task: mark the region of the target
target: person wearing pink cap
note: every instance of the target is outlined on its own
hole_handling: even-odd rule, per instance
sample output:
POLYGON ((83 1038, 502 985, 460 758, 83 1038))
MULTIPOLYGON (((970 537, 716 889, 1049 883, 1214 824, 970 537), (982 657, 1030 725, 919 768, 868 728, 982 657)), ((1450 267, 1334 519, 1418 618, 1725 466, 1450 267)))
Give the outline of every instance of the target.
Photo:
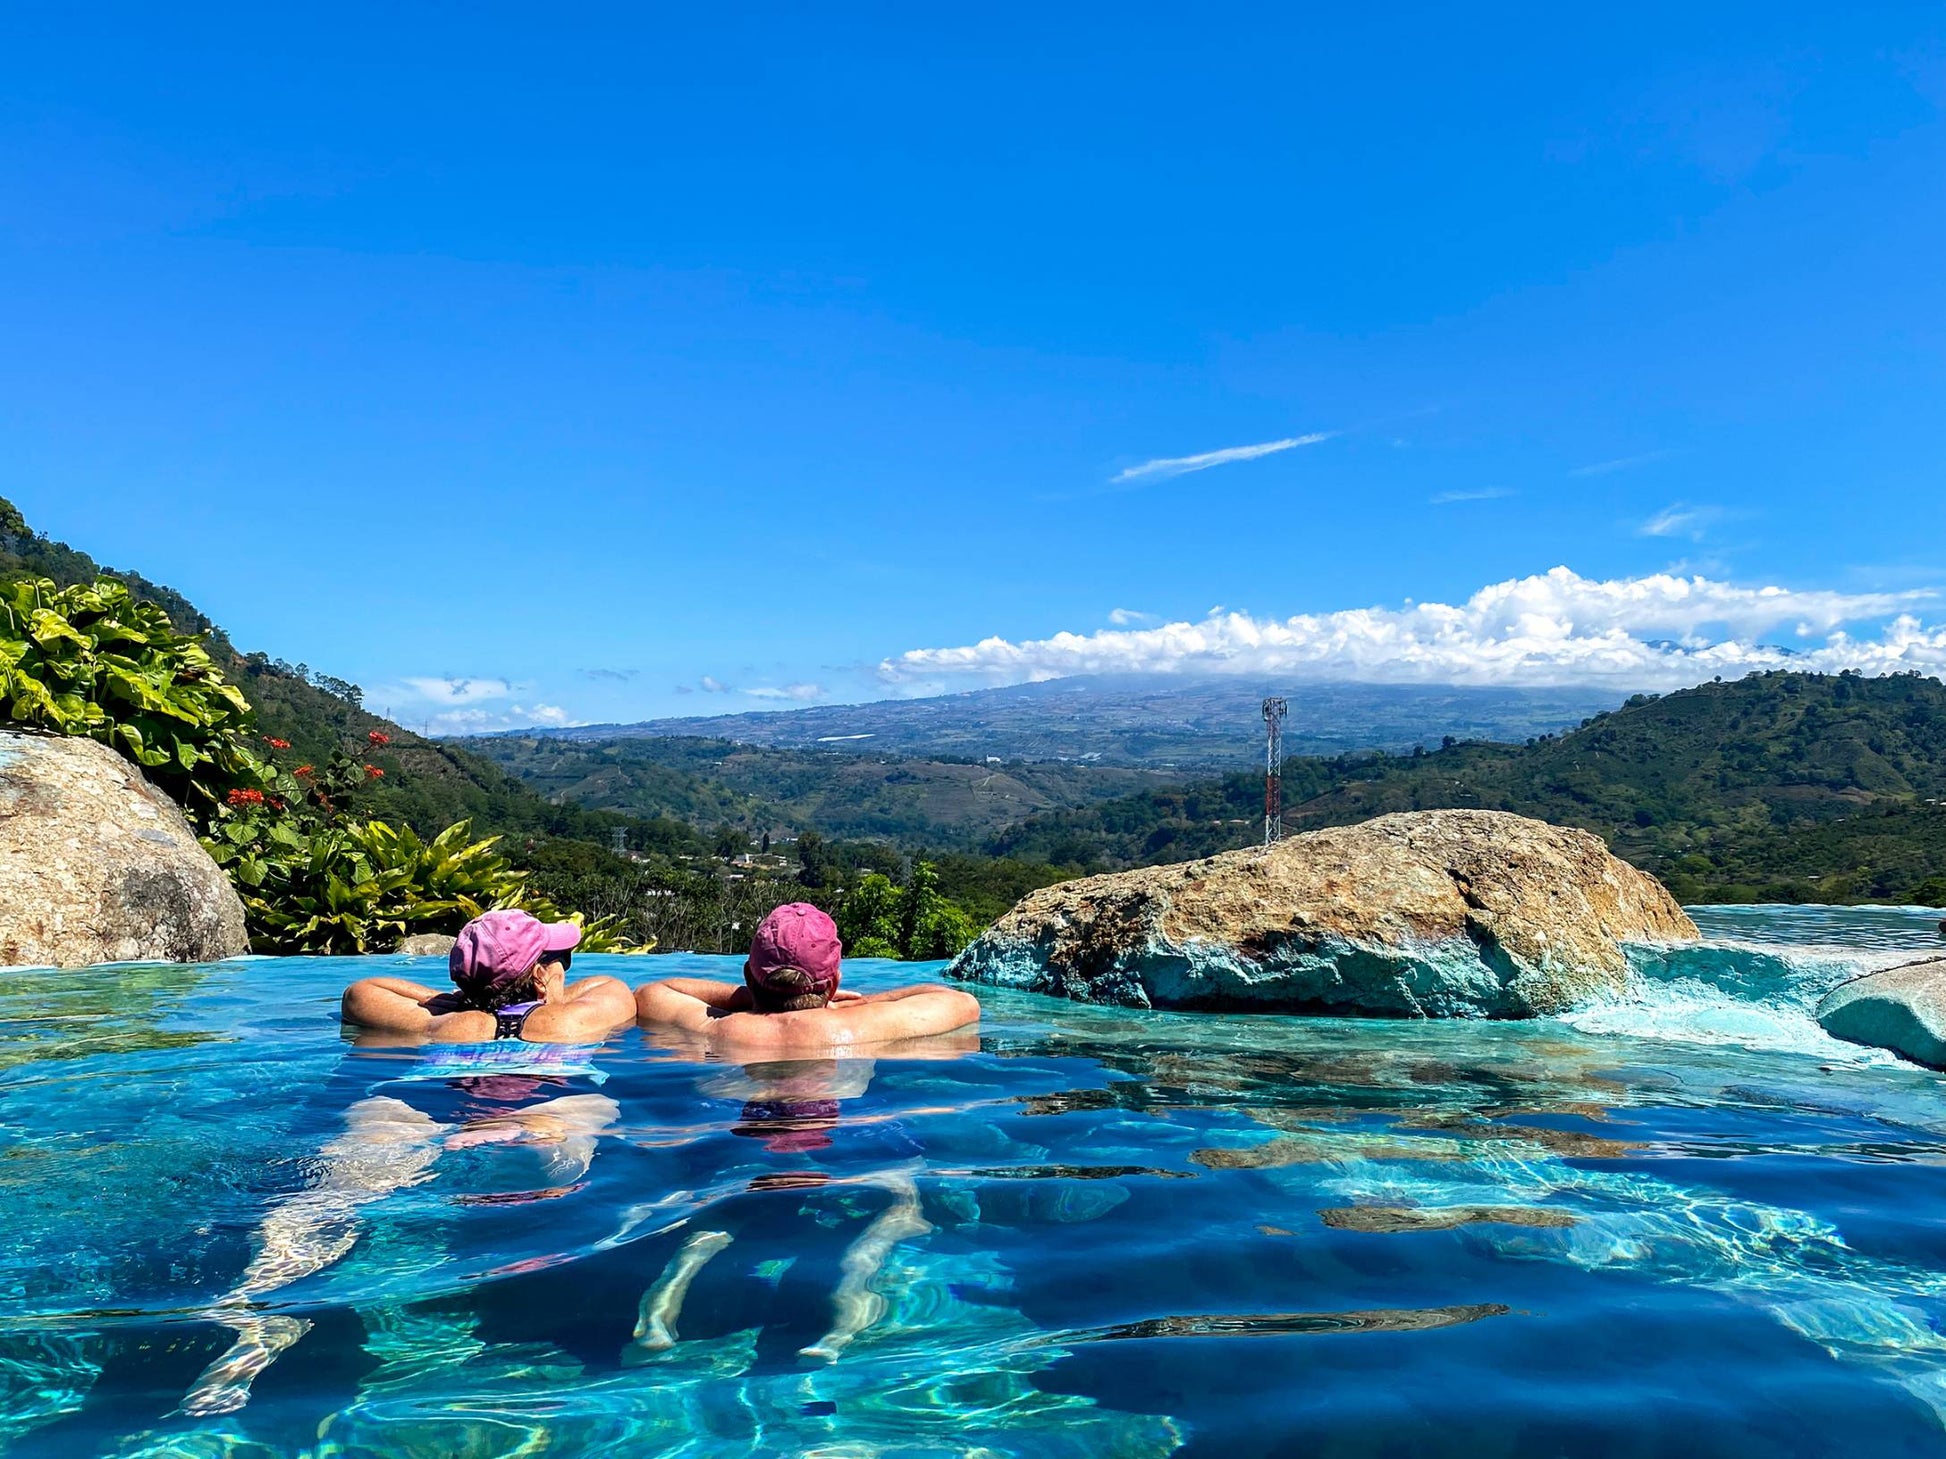
POLYGON ((741 984, 693 978, 666 979, 643 986, 635 995, 637 1015, 646 1023, 704 1034, 712 1041, 747 1051, 836 1050, 942 1033, 978 1022, 981 1005, 966 991, 937 984, 921 984, 868 995, 840 989, 842 946, 835 923, 821 909, 806 903, 790 903, 772 910, 755 931, 741 984))
POLYGON ((570 984, 566 977, 582 929, 572 923, 544 923, 522 910, 490 910, 462 928, 449 955, 450 991, 440 991, 403 978, 377 977, 355 981, 343 995, 342 1016, 346 1022, 381 1032, 416 1035, 437 1042, 486 1042, 511 1038, 535 1042, 597 1042, 634 1019, 635 1004, 626 983, 602 975, 570 984))

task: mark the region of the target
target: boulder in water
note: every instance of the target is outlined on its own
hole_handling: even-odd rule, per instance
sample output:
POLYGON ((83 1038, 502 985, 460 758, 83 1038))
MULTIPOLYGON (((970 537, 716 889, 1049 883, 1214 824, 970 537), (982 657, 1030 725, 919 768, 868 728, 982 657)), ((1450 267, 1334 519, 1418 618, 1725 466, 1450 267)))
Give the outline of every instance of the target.
POLYGON ((947 976, 1126 1006, 1408 1016, 1533 1017, 1627 989, 1624 941, 1692 940, 1698 930, 1659 881, 1615 857, 1596 836, 1497 811, 1443 810, 1395 814, 1188 863, 1096 876, 1041 889, 1027 896, 955 960, 947 976))
POLYGON ((408 935, 402 939, 396 951, 400 956, 446 958, 456 943, 456 938, 450 935, 430 933, 408 935))
POLYGON ((242 904, 230 882, 197 840, 178 807, 146 781, 137 768, 107 747, 90 739, 33 736, 0 730, 0 964, 73 966, 122 961, 204 962, 249 951, 242 904))
POLYGON ((1886 1049, 1904 1058, 1936 1068, 1946 1068, 1946 958, 1933 958, 1873 972, 1840 985, 1825 995, 1815 1010, 1818 1022, 1831 1036, 1853 1043, 1886 1049))

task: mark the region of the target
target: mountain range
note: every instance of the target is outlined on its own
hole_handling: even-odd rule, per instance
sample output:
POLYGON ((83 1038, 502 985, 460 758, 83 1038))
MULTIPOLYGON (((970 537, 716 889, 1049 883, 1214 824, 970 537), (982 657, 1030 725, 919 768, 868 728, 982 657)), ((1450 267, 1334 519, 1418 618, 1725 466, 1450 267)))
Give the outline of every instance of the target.
POLYGON ((1271 694, 1286 698, 1285 751, 1294 755, 1328 755, 1366 748, 1402 753, 1452 737, 1517 742, 1566 728, 1619 701, 1620 694, 1610 689, 1473 687, 1295 682, 1236 676, 1085 676, 929 697, 546 730, 548 739, 604 742, 644 738, 727 740, 746 745, 983 762, 1072 762, 1166 770, 1231 769, 1262 762, 1262 700, 1271 694))

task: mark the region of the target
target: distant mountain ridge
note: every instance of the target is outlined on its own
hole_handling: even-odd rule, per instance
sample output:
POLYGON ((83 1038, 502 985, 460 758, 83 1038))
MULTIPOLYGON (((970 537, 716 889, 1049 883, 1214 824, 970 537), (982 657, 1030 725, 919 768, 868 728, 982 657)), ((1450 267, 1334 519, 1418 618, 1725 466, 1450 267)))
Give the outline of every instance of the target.
POLYGON ((1287 698, 1286 750, 1290 754, 1331 755, 1362 749, 1402 753, 1452 737, 1514 742, 1570 728, 1596 712, 1614 707, 1628 691, 1586 688, 1509 688, 1292 682, 1259 677, 1084 676, 934 697, 517 732, 518 736, 604 742, 649 737, 722 740, 773 748, 816 749, 942 760, 1022 762, 1069 761, 1148 769, 1231 769, 1257 762, 1262 752, 1261 700, 1272 693, 1287 698))

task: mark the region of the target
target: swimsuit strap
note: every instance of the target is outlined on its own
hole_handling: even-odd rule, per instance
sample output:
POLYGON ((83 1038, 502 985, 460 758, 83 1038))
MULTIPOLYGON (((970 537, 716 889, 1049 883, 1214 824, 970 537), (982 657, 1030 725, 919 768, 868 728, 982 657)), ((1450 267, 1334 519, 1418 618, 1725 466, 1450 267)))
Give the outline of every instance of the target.
POLYGON ((494 1040, 522 1038, 525 1023, 534 1010, 542 1006, 541 999, 520 1004, 506 1005, 495 1012, 494 1040))

